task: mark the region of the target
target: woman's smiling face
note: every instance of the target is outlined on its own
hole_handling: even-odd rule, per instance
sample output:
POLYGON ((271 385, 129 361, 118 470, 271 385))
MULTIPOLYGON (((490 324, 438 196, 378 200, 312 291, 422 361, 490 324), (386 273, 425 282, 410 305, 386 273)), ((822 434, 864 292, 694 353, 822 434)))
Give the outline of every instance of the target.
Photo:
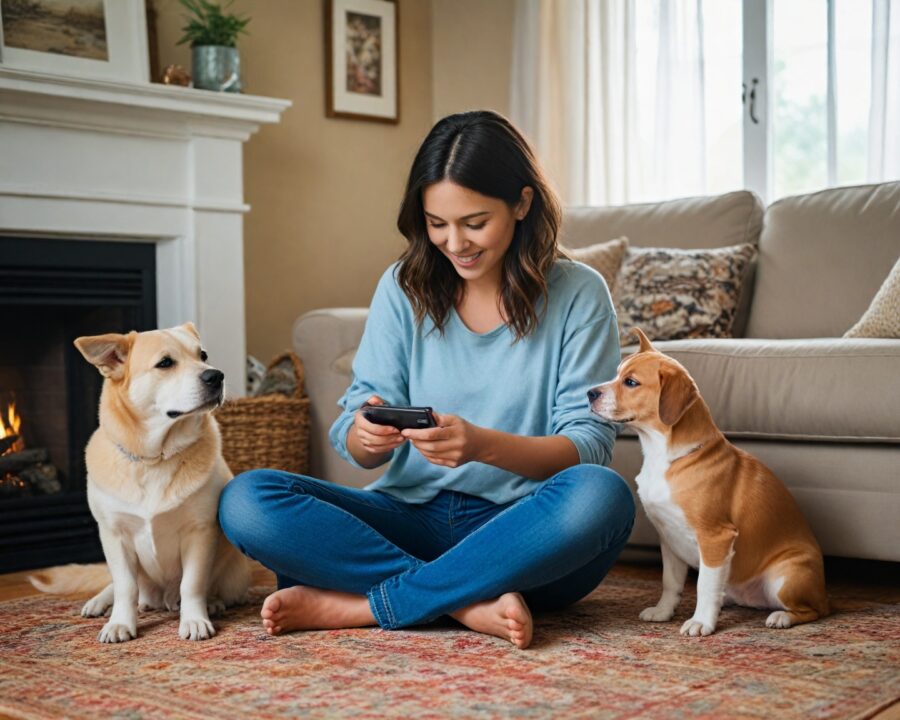
POLYGON ((430 240, 452 263, 458 274, 467 282, 500 284, 502 260, 512 241, 516 222, 527 214, 533 190, 529 187, 524 188, 522 199, 516 209, 511 209, 503 200, 483 195, 444 179, 427 187, 423 190, 423 204, 428 235, 430 240))

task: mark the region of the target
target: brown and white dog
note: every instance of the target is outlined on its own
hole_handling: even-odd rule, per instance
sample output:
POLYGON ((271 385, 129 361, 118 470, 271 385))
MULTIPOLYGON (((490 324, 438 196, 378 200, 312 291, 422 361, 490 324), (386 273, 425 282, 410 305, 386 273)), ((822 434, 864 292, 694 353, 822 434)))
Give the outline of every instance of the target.
POLYGON ((112 613, 98 635, 99 642, 121 642, 137 637, 137 610, 180 608, 179 637, 199 641, 216 634, 208 615, 244 601, 250 579, 249 560, 228 542, 217 521, 218 500, 222 489, 232 475, 222 455, 219 428, 210 413, 224 400, 223 373, 209 365, 194 325, 188 323, 171 329, 77 338, 74 345, 105 377, 100 401, 99 426, 86 446, 88 504, 96 521, 109 571, 102 565, 71 565, 44 570, 28 578, 39 591, 65 593, 100 591, 82 607, 82 616, 94 617, 112 613))
POLYGON ((641 349, 621 362, 615 379, 591 389, 588 394, 593 412, 606 420, 630 425, 638 432, 644 460, 636 480, 643 507, 660 535, 663 564, 663 593, 656 606, 643 610, 641 620, 663 622, 671 620, 682 595, 688 566, 698 569, 697 604, 693 616, 681 626, 682 635, 708 635, 714 632, 723 601, 773 611, 765 622, 769 628, 786 628, 828 615, 829 607, 825 587, 821 549, 791 494, 768 468, 751 455, 731 444, 715 425, 693 379, 679 362, 657 351, 638 328, 641 349))

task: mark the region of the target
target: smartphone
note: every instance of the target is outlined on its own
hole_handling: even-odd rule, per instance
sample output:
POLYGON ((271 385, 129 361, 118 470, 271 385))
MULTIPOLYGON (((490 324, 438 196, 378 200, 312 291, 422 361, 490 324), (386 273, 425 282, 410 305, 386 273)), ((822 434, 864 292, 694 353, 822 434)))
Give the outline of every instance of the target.
POLYGON ((375 424, 392 426, 398 429, 408 429, 431 428, 437 426, 430 407, 402 407, 378 405, 363 406, 363 414, 366 419, 375 424))

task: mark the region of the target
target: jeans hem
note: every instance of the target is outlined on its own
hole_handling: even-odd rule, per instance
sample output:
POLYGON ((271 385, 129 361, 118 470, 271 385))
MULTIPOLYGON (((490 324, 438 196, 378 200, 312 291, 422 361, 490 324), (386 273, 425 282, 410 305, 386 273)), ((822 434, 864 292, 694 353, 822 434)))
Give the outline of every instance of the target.
POLYGON ((384 618, 384 611, 379 606, 377 598, 381 591, 381 585, 379 584, 370 589, 367 593, 370 608, 377 624, 384 629, 390 629, 384 618))
POLYGON ((373 616, 380 627, 387 630, 396 629, 403 625, 398 621, 392 607, 387 591, 387 583, 397 583, 399 577, 426 564, 423 560, 416 560, 415 564, 404 572, 387 579, 375 585, 366 593, 373 616))

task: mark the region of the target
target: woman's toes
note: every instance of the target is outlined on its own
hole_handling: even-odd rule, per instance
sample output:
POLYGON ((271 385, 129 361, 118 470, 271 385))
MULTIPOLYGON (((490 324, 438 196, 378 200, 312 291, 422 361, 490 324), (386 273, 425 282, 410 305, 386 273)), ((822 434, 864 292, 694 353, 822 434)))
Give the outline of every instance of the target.
POLYGON ((527 611, 523 601, 519 603, 513 604, 507 608, 506 613, 508 619, 518 623, 523 626, 527 623, 528 619, 528 611, 527 611))
POLYGON ((265 618, 271 618, 281 607, 281 600, 276 592, 266 598, 261 611, 261 616, 265 618))

